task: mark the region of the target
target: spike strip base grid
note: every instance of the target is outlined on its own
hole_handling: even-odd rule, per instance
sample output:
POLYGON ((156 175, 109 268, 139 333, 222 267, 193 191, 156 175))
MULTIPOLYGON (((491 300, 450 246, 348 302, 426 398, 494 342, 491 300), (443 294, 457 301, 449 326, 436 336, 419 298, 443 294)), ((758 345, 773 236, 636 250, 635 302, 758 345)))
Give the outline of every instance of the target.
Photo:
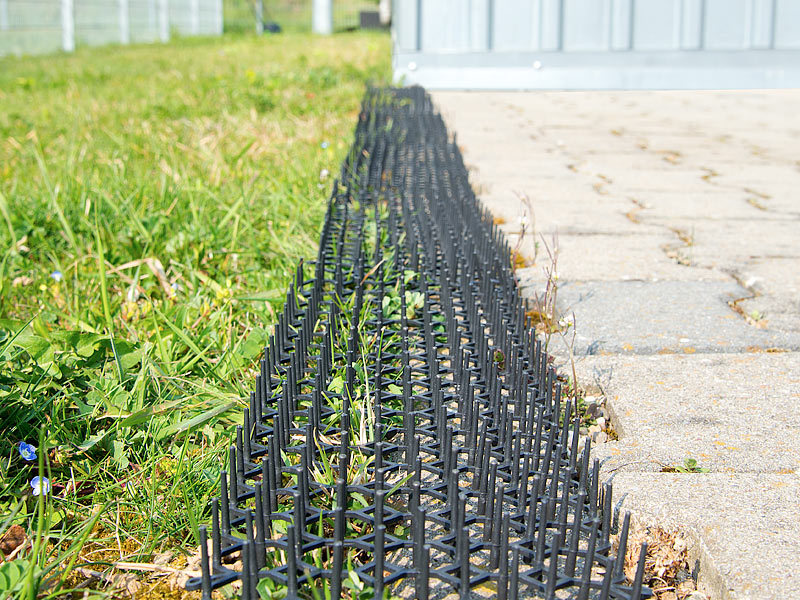
POLYGON ((464 599, 488 583, 499 598, 560 597, 636 600, 653 595, 643 584, 645 546, 632 585, 627 582, 623 567, 630 517, 625 516, 615 557, 610 538, 613 522, 610 484, 600 485, 598 462, 590 464, 589 441, 579 450, 579 420, 570 401, 562 401, 560 384, 528 322, 512 269, 512 252, 490 216, 474 196, 458 149, 422 88, 367 90, 352 145, 330 199, 316 262, 298 268, 279 319, 260 364, 261 370, 221 478, 220 495, 211 504, 211 530, 201 527, 201 576, 188 580, 187 589, 200 589, 204 599, 215 589, 239 581, 243 599, 259 598, 258 584, 285 588, 289 598, 312 597, 325 585, 330 598, 340 598, 343 587, 357 581, 372 588, 376 598, 388 593, 424 599, 455 594, 464 599))

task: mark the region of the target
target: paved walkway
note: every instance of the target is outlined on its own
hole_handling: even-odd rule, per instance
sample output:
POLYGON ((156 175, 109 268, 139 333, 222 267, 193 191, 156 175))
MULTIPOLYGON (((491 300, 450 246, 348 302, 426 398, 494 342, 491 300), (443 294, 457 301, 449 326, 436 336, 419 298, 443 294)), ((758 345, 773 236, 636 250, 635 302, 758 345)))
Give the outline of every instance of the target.
POLYGON ((700 561, 700 589, 713 598, 792 599, 800 591, 800 236, 800 92, 436 93, 433 97, 458 139, 480 195, 515 242, 526 214, 522 198, 530 199, 536 233, 523 238, 522 252, 536 263, 519 273, 529 294, 543 289, 547 257, 540 235, 552 244, 552 233, 558 232, 559 307, 575 314, 579 381, 598 384, 605 394, 620 440, 600 445, 596 451, 615 486, 615 497, 645 520, 682 527, 693 539, 693 551, 700 561), (689 456, 712 472, 705 474, 662 473, 662 466, 681 464, 689 456))

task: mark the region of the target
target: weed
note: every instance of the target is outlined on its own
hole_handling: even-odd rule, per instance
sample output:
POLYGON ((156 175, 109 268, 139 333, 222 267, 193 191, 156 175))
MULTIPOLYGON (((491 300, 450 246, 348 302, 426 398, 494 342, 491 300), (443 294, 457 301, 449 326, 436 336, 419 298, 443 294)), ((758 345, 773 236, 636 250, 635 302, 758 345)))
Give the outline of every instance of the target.
MULTIPOLYGON (((515 192, 523 207, 523 214, 520 220, 520 229, 519 236, 511 255, 511 266, 514 270, 526 267, 526 260, 521 256, 520 252, 528 232, 530 232, 534 242, 533 248, 534 254, 531 259, 531 263, 535 264, 538 256, 539 245, 535 238, 536 228, 535 214, 532 202, 528 196, 523 193, 515 192)), ((497 223, 497 218, 494 222, 497 223)))
POLYGON ((528 316, 532 319, 534 327, 544 338, 544 351, 548 350, 552 334, 558 330, 559 324, 557 316, 557 301, 559 285, 558 266, 559 249, 557 233, 552 235, 552 243, 548 244, 545 238, 541 236, 542 242, 547 253, 548 261, 543 267, 546 283, 545 289, 543 294, 534 293, 534 307, 528 310, 528 316))
POLYGON ((685 458, 683 465, 662 465, 661 472, 674 473, 707 473, 711 470, 707 468, 699 467, 695 458, 685 458))
POLYGON ((576 325, 577 319, 575 313, 571 311, 563 316, 559 316, 557 303, 559 284, 558 266, 559 250, 558 236, 556 231, 553 235, 550 245, 542 235, 542 243, 547 254, 548 262, 543 268, 546 281, 545 291, 541 296, 536 292, 534 296, 534 307, 528 310, 526 314, 532 321, 535 328, 544 338, 544 350, 548 351, 553 334, 557 334, 564 344, 571 370, 571 376, 570 385, 565 388, 564 392, 575 401, 575 415, 580 414, 579 402, 582 394, 578 381, 574 347, 576 336, 576 325))
POLYGON ((765 314, 755 309, 747 313, 740 304, 743 300, 749 300, 757 296, 754 295, 729 301, 728 304, 732 310, 742 317, 748 324, 759 329, 763 329, 767 327, 768 322, 765 314))

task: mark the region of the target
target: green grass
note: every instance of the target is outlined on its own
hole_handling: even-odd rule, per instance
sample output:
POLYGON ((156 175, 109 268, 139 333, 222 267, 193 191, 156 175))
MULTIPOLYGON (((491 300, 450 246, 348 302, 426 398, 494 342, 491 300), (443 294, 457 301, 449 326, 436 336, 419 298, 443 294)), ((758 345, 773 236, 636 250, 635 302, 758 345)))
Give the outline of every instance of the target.
MULTIPOLYGON (((312 12, 312 0, 263 0, 263 22, 273 22, 279 24, 283 31, 292 32, 309 32, 311 28, 312 12)), ((226 32, 244 32, 251 33, 255 27, 255 0, 223 0, 224 26, 226 32)), ((379 0, 336 0, 333 4, 333 25, 335 31, 342 31, 359 27, 359 12, 363 10, 377 10, 379 0)))
POLYGON ((70 563, 104 573, 113 560, 146 561, 163 550, 186 550, 196 543, 192 523, 202 518, 216 486, 230 434, 253 384, 256 364, 298 259, 313 257, 331 183, 324 170, 335 174, 348 146, 366 81, 386 81, 389 73, 389 41, 386 35, 350 34, 324 38, 295 34, 261 38, 231 37, 177 41, 169 45, 78 50, 77 54, 0 60, 0 432, 0 533, 17 523, 38 542, 24 582, 29 597, 49 579, 49 595, 82 581, 76 573, 63 573, 70 563), (29 478, 46 473, 54 488, 41 506, 29 494, 29 478), (16 445, 21 439, 39 446, 41 465, 21 459, 16 445))

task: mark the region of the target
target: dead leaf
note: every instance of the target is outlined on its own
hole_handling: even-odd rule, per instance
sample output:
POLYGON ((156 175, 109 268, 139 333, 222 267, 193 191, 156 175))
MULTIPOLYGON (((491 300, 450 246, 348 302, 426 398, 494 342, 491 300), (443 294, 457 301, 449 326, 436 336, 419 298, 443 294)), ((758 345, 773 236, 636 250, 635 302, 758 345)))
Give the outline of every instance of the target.
POLYGON ((168 298, 172 298, 176 295, 167 278, 163 265, 158 258, 149 258, 145 260, 147 265, 157 278, 168 298))
POLYGON ((685 573, 689 571, 688 560, 688 546, 684 538, 678 534, 661 528, 648 528, 636 528, 630 534, 625 557, 624 572, 630 583, 634 579, 638 563, 641 544, 647 541, 648 547, 645 562, 645 582, 656 578, 663 581, 667 587, 675 587, 679 599, 696 588, 692 579, 684 580, 680 585, 675 581, 679 573, 685 573))
MULTIPOLYGON (((191 578, 201 576, 201 548, 198 546, 194 553, 190 555, 186 558, 186 565, 180 569, 175 569, 173 573, 169 576, 168 581, 173 588, 184 588, 186 583, 191 578)), ((207 546, 210 557, 212 550, 211 540, 207 540, 207 546)))
POLYGON ((25 531, 20 525, 12 525, 0 539, 0 552, 5 556, 11 555, 14 551, 25 543, 27 538, 25 531))
POLYGON ((114 588, 132 597, 138 592, 141 587, 141 584, 135 574, 129 573, 118 573, 107 579, 114 588))
POLYGON ((174 553, 170 551, 155 554, 151 562, 155 565, 163 566, 168 564, 174 557, 174 553))
POLYGON ((12 286, 17 287, 30 285, 34 281, 30 277, 26 276, 18 276, 12 280, 12 286))
POLYGON ((125 596, 132 597, 138 592, 142 585, 135 574, 129 573, 116 573, 111 575, 85 568, 78 568, 74 571, 87 579, 97 579, 102 581, 109 585, 115 590, 123 593, 125 596))
POLYGON ((696 585, 693 580, 689 579, 684 581, 677 585, 676 589, 677 593, 680 598, 685 598, 691 595, 696 591, 696 585))

